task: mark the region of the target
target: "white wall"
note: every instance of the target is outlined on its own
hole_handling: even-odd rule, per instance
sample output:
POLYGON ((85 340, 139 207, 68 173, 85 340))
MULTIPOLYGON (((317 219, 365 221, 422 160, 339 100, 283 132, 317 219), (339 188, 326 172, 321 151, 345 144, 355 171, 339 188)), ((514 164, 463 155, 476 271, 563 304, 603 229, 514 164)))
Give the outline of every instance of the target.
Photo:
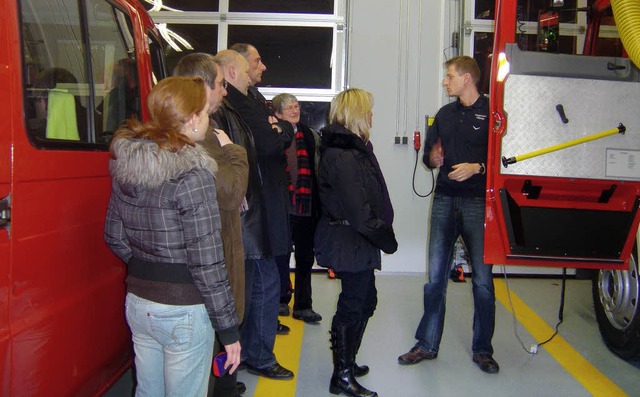
MULTIPOLYGON (((443 103, 441 86, 444 57, 442 49, 449 46, 449 35, 444 33, 445 11, 441 2, 429 0, 351 0, 350 44, 348 64, 348 83, 350 87, 363 88, 373 93, 375 100, 372 134, 371 138, 388 186, 395 213, 394 228, 400 248, 394 255, 383 255, 383 272, 425 272, 428 219, 431 198, 421 198, 415 195, 412 188, 412 177, 416 156, 412 141, 413 132, 417 127, 421 132, 424 141, 424 118, 425 114, 433 116, 443 103), (394 145, 395 135, 408 137, 409 145, 394 145)), ((416 190, 421 194, 426 194, 431 189, 431 175, 421 163, 422 150, 420 151, 416 176, 416 190)))

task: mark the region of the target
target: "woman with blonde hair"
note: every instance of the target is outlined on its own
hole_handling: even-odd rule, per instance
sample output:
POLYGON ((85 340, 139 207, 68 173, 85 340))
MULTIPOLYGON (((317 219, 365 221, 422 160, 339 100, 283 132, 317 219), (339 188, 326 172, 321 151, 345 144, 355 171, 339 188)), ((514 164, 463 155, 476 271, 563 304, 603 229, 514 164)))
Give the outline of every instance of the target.
POLYGON ((205 83, 200 77, 171 77, 159 82, 149 94, 148 103, 151 120, 143 125, 132 119, 118 130, 112 141, 110 168, 112 179, 112 192, 105 225, 105 240, 114 253, 127 264, 125 313, 134 345, 137 384, 135 396, 206 396, 211 365, 215 329, 227 352, 225 367, 235 372, 240 360, 240 347, 237 317, 226 271, 214 175, 217 168, 215 161, 194 143, 204 139, 209 123, 205 83))
POLYGON ((330 392, 334 394, 344 393, 350 396, 365 397, 376 397, 376 393, 361 386, 354 377, 366 375, 370 369, 366 366, 357 366, 355 360, 368 320, 373 314, 377 304, 374 270, 381 269, 381 250, 390 254, 396 251, 398 246, 392 226, 393 212, 385 181, 369 140, 369 131, 372 125, 373 95, 365 90, 354 88, 339 93, 330 104, 329 125, 321 130, 321 157, 318 174, 318 181, 322 212, 315 236, 316 257, 319 265, 332 268, 341 282, 342 289, 338 300, 336 313, 332 319, 331 336, 334 369, 330 384, 330 392))

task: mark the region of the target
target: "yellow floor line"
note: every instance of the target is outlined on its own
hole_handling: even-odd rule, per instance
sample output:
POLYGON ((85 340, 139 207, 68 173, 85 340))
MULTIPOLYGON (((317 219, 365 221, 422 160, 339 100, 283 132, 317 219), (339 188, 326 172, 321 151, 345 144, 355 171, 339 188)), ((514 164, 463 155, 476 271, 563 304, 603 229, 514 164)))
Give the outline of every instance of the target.
MULTIPOLYGON (((253 397, 295 397, 300 354, 304 332, 304 322, 294 319, 290 316, 278 316, 281 323, 290 327, 290 333, 287 335, 277 335, 274 348, 274 353, 278 362, 284 367, 294 372, 297 375, 291 380, 272 380, 261 377, 259 377, 253 397)), ((293 300, 289 306, 293 307, 293 300)))
MULTIPOLYGON (((603 374, 582 356, 560 335, 556 335, 554 339, 542 346, 554 359, 594 396, 626 396, 625 392, 603 374)), ((528 332, 540 343, 553 334, 554 330, 530 308, 511 290, 510 296, 517 319, 528 332)), ((497 300, 511 312, 506 286, 503 280, 495 279, 495 291, 497 300)))

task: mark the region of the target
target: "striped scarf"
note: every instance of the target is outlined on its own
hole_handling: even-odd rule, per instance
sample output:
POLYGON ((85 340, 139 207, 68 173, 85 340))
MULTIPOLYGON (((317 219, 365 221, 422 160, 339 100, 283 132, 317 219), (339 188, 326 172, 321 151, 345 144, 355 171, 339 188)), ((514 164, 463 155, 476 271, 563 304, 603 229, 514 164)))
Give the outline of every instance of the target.
MULTIPOLYGON (((300 216, 311 216, 311 203, 312 173, 306 142, 304 138, 304 134, 299 130, 295 132, 296 147, 297 149, 296 155, 297 159, 297 180, 295 186, 289 176, 289 192, 290 200, 294 214, 300 216)), ((290 176, 288 165, 287 172, 290 176)))

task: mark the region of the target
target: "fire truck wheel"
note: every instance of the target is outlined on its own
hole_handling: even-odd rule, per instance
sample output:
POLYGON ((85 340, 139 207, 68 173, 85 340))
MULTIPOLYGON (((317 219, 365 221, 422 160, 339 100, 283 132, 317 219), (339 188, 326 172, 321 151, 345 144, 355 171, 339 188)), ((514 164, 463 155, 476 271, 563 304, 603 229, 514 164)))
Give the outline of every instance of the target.
POLYGON ((594 276, 592 291, 596 317, 601 334, 607 347, 617 355, 626 360, 640 359, 640 311, 638 307, 640 286, 638 270, 638 247, 636 243, 631 257, 628 270, 601 270, 594 276))

